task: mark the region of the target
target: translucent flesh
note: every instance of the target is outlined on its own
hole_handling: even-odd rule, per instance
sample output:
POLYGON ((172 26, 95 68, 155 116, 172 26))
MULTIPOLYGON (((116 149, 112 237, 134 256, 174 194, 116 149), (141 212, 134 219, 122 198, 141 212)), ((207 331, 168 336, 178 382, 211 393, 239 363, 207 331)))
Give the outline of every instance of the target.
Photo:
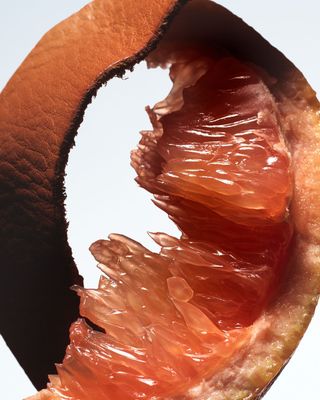
POLYGON ((137 170, 137 182, 155 195, 155 204, 164 209, 183 232, 180 240, 159 232, 151 235, 161 248, 160 254, 153 253, 132 240, 120 235, 110 235, 109 239, 97 241, 90 247, 103 273, 98 289, 75 288, 81 298, 81 315, 100 327, 102 331, 94 330, 82 319, 72 325, 69 345, 63 364, 57 366, 58 377, 52 377, 48 388, 51 395, 61 399, 159 399, 184 393, 191 387, 223 367, 225 361, 245 343, 251 325, 274 295, 286 264, 286 257, 292 234, 292 227, 288 210, 292 187, 289 155, 282 135, 275 102, 269 90, 255 69, 230 57, 195 57, 175 62, 170 70, 174 85, 169 97, 148 111, 154 127, 153 131, 144 131, 138 148, 132 154, 132 165, 137 170))

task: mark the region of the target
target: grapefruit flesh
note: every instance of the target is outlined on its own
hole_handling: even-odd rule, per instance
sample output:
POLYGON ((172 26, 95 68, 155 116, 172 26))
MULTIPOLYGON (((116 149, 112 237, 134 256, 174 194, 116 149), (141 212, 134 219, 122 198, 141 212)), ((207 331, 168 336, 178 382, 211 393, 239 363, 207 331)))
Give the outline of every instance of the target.
POLYGON ((261 312, 282 273, 292 232, 288 207, 292 189, 292 177, 289 154, 284 141, 274 100, 267 87, 254 69, 230 57, 210 59, 200 57, 174 64, 171 70, 174 87, 167 99, 154 107, 154 111, 149 111, 155 127, 153 132, 143 132, 140 147, 133 154, 133 165, 137 172, 139 184, 157 195, 154 202, 168 213, 183 233, 182 239, 173 243, 159 240, 163 255, 176 261, 174 273, 185 277, 195 291, 193 302, 197 302, 211 319, 222 328, 230 329, 251 324, 261 312), (183 90, 183 106, 179 111, 170 112, 177 102, 177 88, 189 83, 187 76, 194 76, 200 64, 204 75, 194 85, 183 90))
POLYGON ((191 388, 224 367, 226 361, 249 340, 253 323, 272 300, 285 273, 289 248, 293 234, 289 205, 292 194, 292 176, 290 155, 281 130, 281 120, 265 79, 255 68, 228 56, 192 55, 174 62, 169 72, 174 85, 168 97, 148 111, 153 127, 153 131, 144 131, 138 148, 132 152, 132 164, 137 172, 137 182, 155 195, 155 203, 167 213, 183 232, 180 239, 161 233, 150 234, 161 247, 159 254, 152 252, 130 239, 120 235, 110 235, 109 240, 99 240, 90 247, 104 274, 100 280, 98 290, 74 286, 81 299, 80 314, 102 329, 98 332, 81 319, 72 325, 69 344, 63 364, 57 365, 58 376, 51 377, 43 398, 71 399, 154 399, 181 396, 191 388))

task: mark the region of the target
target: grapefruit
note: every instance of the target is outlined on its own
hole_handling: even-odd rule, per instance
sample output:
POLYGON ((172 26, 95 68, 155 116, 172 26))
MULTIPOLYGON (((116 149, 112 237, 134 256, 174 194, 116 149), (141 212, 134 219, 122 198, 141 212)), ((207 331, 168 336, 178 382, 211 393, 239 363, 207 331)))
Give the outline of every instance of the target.
POLYGON ((314 94, 301 74, 285 58, 242 22, 222 8, 208 1, 196 0, 179 9, 182 4, 168 1, 135 4, 128 8, 121 2, 97 0, 45 35, 1 94, 2 179, 5 195, 2 207, 5 237, 2 258, 13 263, 7 279, 20 271, 14 289, 24 295, 23 304, 13 304, 4 296, 7 312, 2 315, 2 333, 33 381, 40 387, 48 373, 50 382, 34 399, 193 399, 252 399, 261 397, 291 356, 311 318, 319 293, 319 236, 320 228, 318 169, 311 167, 320 163, 317 147, 320 140, 319 107, 314 94), (66 239, 63 205, 63 171, 71 145, 85 107, 100 83, 130 67, 146 55, 150 67, 169 65, 173 87, 167 98, 147 110, 154 130, 143 132, 138 148, 132 152, 131 161, 137 173, 137 182, 155 195, 155 204, 166 211, 183 233, 180 239, 161 233, 151 234, 162 250, 155 254, 131 239, 114 234, 93 244, 90 248, 103 273, 97 289, 84 289, 73 265, 66 239), (69 346, 62 361, 63 347, 67 340, 67 326, 77 315, 76 299, 68 289, 70 284, 80 297, 80 318, 71 325, 69 346), (20 335, 25 311, 34 325, 26 339, 20 335), (40 358, 30 357, 33 350, 41 345, 45 348, 40 358), (29 268, 32 279, 28 288, 23 288, 29 268), (54 361, 58 362, 56 375, 51 374, 54 361), (57 78, 68 85, 56 87, 57 78), (47 290, 48 273, 53 284, 47 290), (9 319, 13 314, 19 319, 14 323, 9 319), (43 258, 50 260, 42 270, 43 258), (22 252, 13 252, 17 243, 22 252), (114 32, 113 26, 124 28, 114 32))

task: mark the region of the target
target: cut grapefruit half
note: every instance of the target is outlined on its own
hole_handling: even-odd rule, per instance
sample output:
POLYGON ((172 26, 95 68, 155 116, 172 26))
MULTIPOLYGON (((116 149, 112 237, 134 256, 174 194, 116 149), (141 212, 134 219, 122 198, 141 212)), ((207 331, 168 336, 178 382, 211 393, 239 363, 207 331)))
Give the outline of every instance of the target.
POLYGON ((0 98, 2 220, 3 240, 1 255, 5 267, 2 294, 1 333, 36 386, 43 387, 49 373, 49 385, 31 399, 151 399, 257 399, 263 395, 292 355, 312 316, 319 295, 320 227, 319 147, 320 143, 319 105, 312 90, 300 72, 282 55, 243 22, 223 8, 207 0, 140 2, 129 4, 123 1, 96 0, 49 32, 39 43, 6 86, 0 98), (85 108, 101 84, 125 71, 145 57, 150 67, 167 66, 174 86, 166 98, 147 110, 153 129, 141 132, 140 142, 131 155, 131 163, 137 174, 137 183, 154 194, 154 203, 166 212, 181 230, 180 239, 158 232, 150 234, 160 248, 159 253, 151 252, 132 239, 114 234, 93 244, 90 249, 103 273, 97 289, 83 289, 66 240, 63 180, 68 154, 85 108), (75 292, 80 296, 80 318, 76 319, 79 312, 75 292), (11 292, 19 294, 19 301, 12 301, 11 292), (23 334, 25 325, 31 326, 27 334, 23 334))

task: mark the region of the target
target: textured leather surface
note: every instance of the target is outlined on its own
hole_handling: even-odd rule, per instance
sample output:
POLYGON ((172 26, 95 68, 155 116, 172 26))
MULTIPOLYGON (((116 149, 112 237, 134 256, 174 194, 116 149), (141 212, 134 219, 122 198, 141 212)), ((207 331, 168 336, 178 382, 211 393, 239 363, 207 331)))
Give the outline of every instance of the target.
POLYGON ((78 299, 68 288, 75 282, 80 282, 67 241, 63 202, 63 175, 68 153, 85 108, 98 85, 119 71, 119 65, 126 66, 134 63, 132 57, 143 50, 158 31, 163 20, 176 3, 172 0, 96 0, 77 13, 48 32, 29 55, 9 82, 0 97, 0 257, 1 264, 0 303, 0 330, 5 340, 32 381, 38 388, 45 385, 48 373, 54 372, 54 363, 62 360, 68 340, 68 327, 78 314, 78 299))

